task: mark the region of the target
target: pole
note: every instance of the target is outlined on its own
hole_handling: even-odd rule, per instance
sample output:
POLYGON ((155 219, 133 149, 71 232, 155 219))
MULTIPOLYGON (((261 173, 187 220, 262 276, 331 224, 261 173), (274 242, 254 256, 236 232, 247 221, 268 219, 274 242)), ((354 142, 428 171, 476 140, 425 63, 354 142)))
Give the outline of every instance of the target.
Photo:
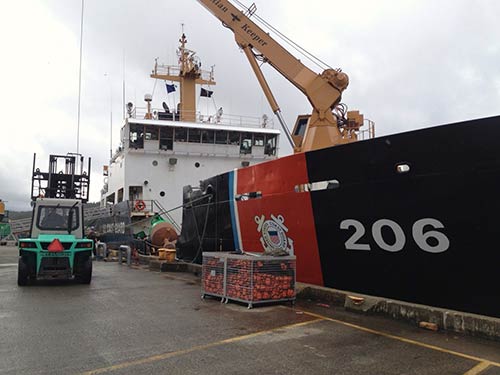
POLYGON ((106 76, 108 79, 109 88, 110 98, 110 163, 113 156, 113 151, 112 138, 113 134, 112 119, 112 88, 110 76, 107 72, 103 75, 106 76))
POLYGON ((125 89, 125 51, 123 48, 123 66, 122 93, 122 115, 124 120, 126 117, 125 113, 126 109, 125 102, 125 94, 126 96, 125 89))
POLYGON ((83 31, 84 9, 84 0, 82 0, 81 14, 80 41, 80 45, 79 68, 79 85, 78 102, 77 125, 77 149, 76 154, 79 155, 80 127, 81 102, 81 85, 82 61, 83 39, 83 31))

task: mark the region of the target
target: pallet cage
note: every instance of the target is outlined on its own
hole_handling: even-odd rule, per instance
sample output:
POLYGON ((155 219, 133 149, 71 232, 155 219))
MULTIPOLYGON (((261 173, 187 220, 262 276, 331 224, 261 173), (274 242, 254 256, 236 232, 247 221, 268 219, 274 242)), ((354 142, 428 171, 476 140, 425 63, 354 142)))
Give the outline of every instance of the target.
POLYGON ((202 274, 202 288, 203 294, 205 294, 223 298, 225 297, 225 258, 221 258, 217 256, 207 256, 203 255, 202 274))
POLYGON ((203 254, 203 272, 202 297, 207 295, 221 297, 224 302, 231 300, 247 303, 249 308, 258 303, 264 303, 284 301, 295 302, 296 260, 295 256, 277 257, 269 256, 239 255, 227 253, 212 253, 203 254))

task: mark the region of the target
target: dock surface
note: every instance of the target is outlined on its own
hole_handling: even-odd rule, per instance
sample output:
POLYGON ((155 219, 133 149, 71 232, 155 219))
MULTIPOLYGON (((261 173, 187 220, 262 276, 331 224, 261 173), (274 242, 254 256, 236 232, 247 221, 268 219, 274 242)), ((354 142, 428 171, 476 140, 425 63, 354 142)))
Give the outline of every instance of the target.
POLYGON ((381 317, 361 315, 312 301, 298 301, 294 307, 289 304, 257 307, 250 310, 244 305, 234 303, 222 304, 216 299, 201 299, 199 279, 188 273, 167 273, 151 272, 141 266, 129 267, 115 263, 94 262, 94 276, 91 285, 81 285, 71 282, 41 282, 22 288, 17 286, 17 249, 12 247, 0 247, 0 374, 239 374, 478 374, 489 375, 500 374, 500 342, 491 341, 449 333, 428 331, 400 322, 381 317))

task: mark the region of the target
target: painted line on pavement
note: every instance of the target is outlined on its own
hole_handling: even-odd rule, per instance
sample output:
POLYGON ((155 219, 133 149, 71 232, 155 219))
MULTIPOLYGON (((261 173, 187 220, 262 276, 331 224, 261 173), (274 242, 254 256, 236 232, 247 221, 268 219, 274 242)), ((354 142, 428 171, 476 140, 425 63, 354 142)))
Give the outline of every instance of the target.
POLYGON ((303 313, 313 317, 314 317, 346 326, 352 328, 377 335, 410 344, 426 348, 445 353, 460 357, 467 359, 472 360, 483 363, 488 363, 488 366, 493 366, 500 367, 500 363, 496 362, 490 361, 486 359, 447 349, 433 345, 406 338, 399 336, 394 335, 384 332, 361 326, 354 324, 331 318, 318 314, 306 311, 303 313))
POLYGON ((286 329, 291 329, 323 321, 325 319, 319 318, 308 321, 287 325, 267 330, 257 332, 241 336, 237 336, 232 338, 193 347, 177 351, 164 353, 136 360, 121 363, 107 367, 100 368, 81 373, 81 375, 95 375, 123 369, 139 365, 151 363, 194 352, 204 350, 223 345, 241 341, 258 336, 286 329))
POLYGON ((465 373, 464 375, 477 375, 481 373, 492 365, 491 362, 485 361, 487 362, 482 362, 477 365, 465 373))

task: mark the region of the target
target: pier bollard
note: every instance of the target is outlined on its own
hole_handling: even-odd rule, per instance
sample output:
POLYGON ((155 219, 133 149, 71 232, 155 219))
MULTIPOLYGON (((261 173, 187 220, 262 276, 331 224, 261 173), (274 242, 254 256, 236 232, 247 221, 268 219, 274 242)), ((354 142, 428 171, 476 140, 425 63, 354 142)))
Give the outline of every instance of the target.
POLYGON ((126 262, 129 267, 131 264, 131 250, 130 246, 122 245, 119 248, 119 264, 121 265, 123 261, 123 256, 126 256, 126 262))

